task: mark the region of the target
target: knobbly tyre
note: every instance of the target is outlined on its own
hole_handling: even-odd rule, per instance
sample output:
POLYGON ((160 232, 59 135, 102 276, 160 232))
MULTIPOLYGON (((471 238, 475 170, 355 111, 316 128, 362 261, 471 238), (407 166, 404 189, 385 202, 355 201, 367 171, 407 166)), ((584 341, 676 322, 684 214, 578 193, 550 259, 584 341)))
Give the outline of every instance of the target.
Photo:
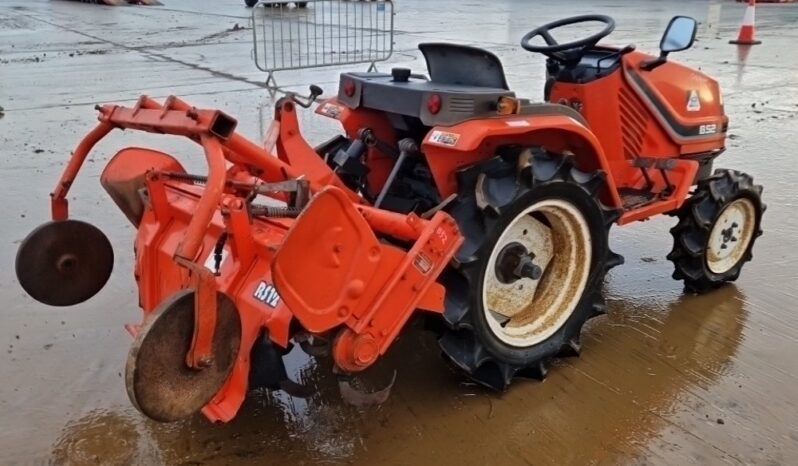
MULTIPOLYGON (((299 393, 303 387, 287 379, 281 356, 296 342, 310 353, 330 355, 341 378, 366 370, 385 353, 418 309, 443 323, 439 341, 444 354, 475 382, 504 391, 514 377, 544 377, 553 358, 578 354, 580 329, 587 320, 606 311, 601 287, 608 269, 623 262, 608 246, 608 229, 665 214, 678 217, 670 259, 689 292, 706 292, 736 279, 761 231, 761 189, 747 173, 710 167, 723 150, 728 123, 717 82, 699 72, 667 60, 668 54, 692 46, 697 23, 689 17, 675 17, 665 31, 657 58, 629 47, 615 48, 596 45, 615 28, 608 16, 590 15, 559 20, 531 31, 522 40, 523 49, 547 56, 546 103, 532 103, 509 90, 500 61, 492 53, 472 47, 438 43, 421 44, 430 78, 397 68, 390 73, 342 73, 337 96, 319 103, 315 113, 339 120, 345 132, 314 148, 303 139, 297 121, 297 106, 308 107, 322 92, 312 85, 309 98, 291 94, 278 101, 265 148, 236 133, 236 120, 219 110, 198 109, 172 96, 162 104, 143 95, 133 108, 111 105, 99 106, 99 123, 79 144, 51 196, 52 220, 36 229, 21 244, 15 265, 20 284, 35 299, 53 306, 71 306, 89 299, 103 287, 111 272, 114 255, 107 237, 94 226, 68 217, 67 193, 92 146, 116 128, 185 136, 203 146, 208 167, 206 175, 188 174, 172 155, 139 147, 124 148, 109 160, 100 182, 136 229, 135 272, 144 321, 127 327, 134 338, 125 373, 129 398, 143 414, 160 421, 174 421, 202 411, 209 420, 229 421, 236 415, 249 389, 263 387, 299 393), (604 26, 599 33, 575 42, 557 43, 553 33, 558 27, 595 22, 604 26)), ((368 400, 384 400, 386 391, 363 395, 368 400)), ((342 383, 342 393, 352 395, 351 387, 342 383)))

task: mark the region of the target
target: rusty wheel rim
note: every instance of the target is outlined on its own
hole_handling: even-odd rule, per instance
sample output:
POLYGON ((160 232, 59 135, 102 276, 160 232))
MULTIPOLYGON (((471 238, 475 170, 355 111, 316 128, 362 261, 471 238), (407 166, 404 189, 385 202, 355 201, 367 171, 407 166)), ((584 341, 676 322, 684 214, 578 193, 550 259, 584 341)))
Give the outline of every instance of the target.
POLYGON ((577 207, 563 199, 548 199, 536 203, 522 211, 508 224, 493 247, 484 275, 482 296, 485 315, 491 332, 503 342, 515 347, 530 347, 546 340, 565 324, 581 299, 587 284, 592 252, 589 224, 577 207))

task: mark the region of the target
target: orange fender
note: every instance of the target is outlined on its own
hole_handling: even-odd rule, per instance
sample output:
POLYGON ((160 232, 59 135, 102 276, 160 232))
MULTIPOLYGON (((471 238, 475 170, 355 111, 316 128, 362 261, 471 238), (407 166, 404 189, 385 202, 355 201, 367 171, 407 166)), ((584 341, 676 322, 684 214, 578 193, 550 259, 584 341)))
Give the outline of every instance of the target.
POLYGON ((617 192, 610 165, 597 138, 585 125, 571 117, 558 114, 549 115, 515 115, 479 120, 471 120, 449 127, 434 127, 423 140, 423 149, 442 199, 458 191, 456 176, 458 170, 495 156, 498 148, 507 145, 540 146, 553 153, 571 152, 575 155, 576 165, 584 171, 603 170, 607 175, 606 197, 605 201, 612 206, 620 208, 622 204, 617 192))

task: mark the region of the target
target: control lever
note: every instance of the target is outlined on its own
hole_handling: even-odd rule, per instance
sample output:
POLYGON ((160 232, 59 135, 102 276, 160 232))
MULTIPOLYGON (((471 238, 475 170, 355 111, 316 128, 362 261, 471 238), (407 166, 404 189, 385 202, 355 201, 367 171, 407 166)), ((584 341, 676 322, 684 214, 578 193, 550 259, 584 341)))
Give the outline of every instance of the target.
POLYGON ((399 155, 399 151, 392 146, 378 139, 371 128, 361 128, 358 132, 358 138, 369 147, 374 147, 384 154, 393 157, 395 160, 399 155))
POLYGON ((345 173, 359 177, 365 176, 368 172, 367 166, 362 163, 362 159, 367 151, 367 147, 365 143, 359 140, 353 140, 346 150, 340 148, 333 158, 334 163, 345 173))
POLYGON ((301 96, 295 93, 288 93, 288 97, 292 99, 295 103, 305 108, 309 108, 316 100, 316 99, 323 94, 323 89, 316 85, 309 85, 309 96, 301 96))
POLYGON ((418 146, 412 138, 406 138, 399 141, 398 145, 399 147, 400 153, 383 187, 373 206, 379 208, 386 196, 403 163, 408 156, 418 154, 419 150, 418 146))

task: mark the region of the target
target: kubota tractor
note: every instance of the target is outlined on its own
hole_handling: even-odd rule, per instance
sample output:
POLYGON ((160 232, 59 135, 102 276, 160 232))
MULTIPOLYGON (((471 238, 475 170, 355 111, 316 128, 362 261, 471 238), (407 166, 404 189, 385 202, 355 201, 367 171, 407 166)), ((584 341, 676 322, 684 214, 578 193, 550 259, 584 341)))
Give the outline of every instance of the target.
POLYGON ((219 110, 197 109, 172 96, 162 104, 143 96, 133 108, 114 105, 99 106, 99 123, 77 147, 52 195, 52 220, 33 231, 20 246, 15 267, 21 285, 34 299, 53 306, 73 306, 97 294, 112 273, 113 253, 108 239, 94 226, 68 217, 67 194, 81 165, 95 143, 117 128, 186 136, 203 146, 208 165, 208 175, 188 174, 172 155, 139 147, 124 148, 109 161, 100 182, 135 227, 135 272, 144 322, 126 327, 134 338, 126 370, 127 389, 133 403, 149 418, 173 421, 201 410, 211 421, 233 419, 251 387, 302 391, 287 378, 281 356, 296 342, 312 353, 325 341, 338 376, 347 377, 369 368, 386 352, 418 309, 441 321, 440 345, 445 355, 474 381, 502 391, 515 376, 543 377, 552 358, 578 354, 580 328, 590 318, 606 312, 601 288, 607 271, 623 261, 608 248, 608 229, 664 214, 678 216, 670 258, 689 292, 705 292, 737 278, 760 232, 762 190, 749 175, 727 169, 712 171, 713 160, 723 152, 728 123, 717 82, 697 71, 667 60, 668 54, 692 46, 696 25, 692 18, 674 17, 664 34, 658 58, 634 50, 596 45, 615 28, 611 17, 592 15, 565 19, 535 29, 522 39, 523 49, 547 55, 546 103, 531 103, 510 91, 499 59, 482 49, 450 44, 421 44, 430 78, 397 68, 390 73, 342 73, 337 96, 320 103, 315 113, 340 121, 345 133, 313 149, 302 137, 297 120, 297 106, 308 107, 322 92, 313 85, 309 98, 290 94, 276 102, 274 121, 263 147, 237 134, 235 120, 219 110), (558 44, 553 33, 557 27, 599 21, 604 30, 580 41, 558 44))

